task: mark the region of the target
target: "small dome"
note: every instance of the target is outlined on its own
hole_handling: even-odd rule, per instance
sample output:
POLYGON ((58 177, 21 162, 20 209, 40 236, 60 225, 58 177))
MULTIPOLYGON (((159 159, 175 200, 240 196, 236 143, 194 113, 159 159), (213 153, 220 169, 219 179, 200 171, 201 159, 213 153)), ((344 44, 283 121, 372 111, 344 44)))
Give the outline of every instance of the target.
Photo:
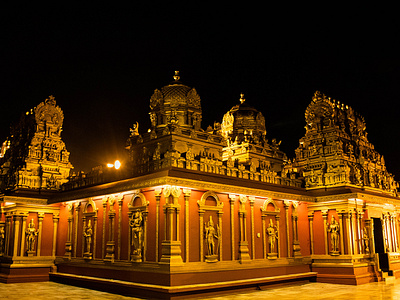
POLYGON ((256 143, 263 142, 266 134, 265 123, 265 119, 261 112, 246 103, 243 95, 241 93, 240 104, 236 105, 229 111, 224 115, 223 120, 221 126, 221 131, 223 136, 231 141, 235 141, 239 142, 246 141, 252 141, 256 143))
POLYGON ((150 107, 151 111, 150 114, 152 125, 153 127, 162 126, 173 123, 177 125, 190 126, 188 127, 194 126, 195 129, 199 129, 201 120, 201 100, 195 88, 193 88, 183 84, 180 80, 179 71, 175 71, 174 80, 170 84, 165 86, 160 89, 156 89, 150 99, 150 107))

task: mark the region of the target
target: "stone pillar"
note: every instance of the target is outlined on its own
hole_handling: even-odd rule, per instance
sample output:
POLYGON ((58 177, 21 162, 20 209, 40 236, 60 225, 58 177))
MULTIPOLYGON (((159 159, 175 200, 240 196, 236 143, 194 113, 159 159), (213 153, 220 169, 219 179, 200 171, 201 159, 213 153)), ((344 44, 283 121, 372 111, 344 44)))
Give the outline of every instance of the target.
POLYGON ((117 259, 120 260, 121 258, 121 239, 122 221, 122 211, 123 197, 121 194, 118 198, 118 246, 117 259))
POLYGON ((69 260, 70 258, 71 260, 72 252, 72 231, 73 211, 73 205, 72 203, 68 203, 67 205, 68 213, 69 211, 67 222, 68 220, 67 233, 67 239, 65 245, 65 251, 64 258, 69 260))
POLYGON ((160 224, 159 226, 160 218, 160 207, 161 189, 157 189, 153 192, 155 193, 156 203, 156 233, 155 231, 156 238, 155 236, 156 242, 156 262, 160 261, 159 260, 159 230, 160 224))
POLYGON ((75 202, 74 208, 75 206, 75 213, 74 220, 75 228, 74 232, 73 253, 73 257, 76 257, 77 251, 77 240, 79 221, 79 214, 80 202, 76 203, 75 202))
POLYGON ((24 256, 25 254, 25 242, 26 238, 25 235, 26 225, 27 215, 23 216, 21 216, 22 220, 22 234, 21 241, 20 252, 20 256, 24 256))
POLYGON ((247 197, 245 196, 240 196, 239 201, 240 199, 239 216, 240 233, 239 250, 239 259, 240 263, 243 263, 250 262, 251 258, 250 260, 248 245, 247 236, 247 228, 246 224, 247 222, 246 217, 247 213, 245 205, 247 201, 247 197))
POLYGON ((104 260, 104 261, 113 263, 115 258, 115 242, 114 238, 115 222, 115 216, 116 214, 114 209, 115 199, 114 197, 109 197, 108 202, 109 200, 109 210, 108 214, 109 220, 109 235, 108 240, 106 246, 106 254, 104 260))
POLYGON ((298 219, 297 208, 299 204, 298 202, 293 202, 292 216, 293 234, 293 256, 296 257, 300 257, 301 255, 301 250, 298 235, 298 219))
POLYGON ((191 190, 189 189, 183 189, 183 191, 185 202, 185 262, 189 262, 189 249, 190 239, 189 232, 190 234, 189 223, 190 216, 189 213, 189 201, 191 193, 191 190))
POLYGON ((204 210, 200 209, 199 210, 199 227, 200 245, 200 262, 204 262, 204 210))
POLYGON ((340 254, 342 255, 346 254, 344 252, 344 232, 343 219, 343 215, 346 213, 343 211, 339 212, 338 211, 339 218, 340 242, 340 254))
POLYGON ((313 225, 313 219, 314 213, 312 210, 308 215, 309 224, 310 236, 310 252, 312 256, 314 253, 314 242, 313 225))
POLYGON ((53 234, 52 251, 52 256, 55 257, 56 255, 56 251, 57 237, 57 233, 59 221, 59 214, 53 214, 53 234))
POLYGON ((346 214, 346 236, 348 249, 348 253, 349 255, 353 255, 353 238, 351 222, 352 216, 352 212, 349 210, 346 214))
POLYGON ((13 226, 14 224, 13 233, 13 239, 14 237, 13 244, 13 249, 12 256, 15 257, 18 255, 18 247, 19 241, 20 227, 21 217, 17 215, 13 215, 13 226))
POLYGON ((324 237, 325 251, 325 255, 327 255, 329 254, 328 239, 327 231, 327 227, 328 211, 326 210, 322 211, 320 212, 322 212, 323 222, 324 237))
POLYGON ((163 191, 166 202, 163 209, 164 211, 166 223, 165 230, 165 238, 162 244, 162 256, 160 262, 171 265, 179 265, 183 263, 181 255, 181 245, 179 229, 179 218, 180 206, 178 200, 181 193, 181 189, 175 186, 167 186, 163 191))
POLYGON ((235 240, 234 223, 234 204, 236 200, 236 196, 234 195, 229 195, 230 203, 230 218, 231 236, 231 260, 235 260, 235 240))
POLYGON ((291 205, 291 201, 289 201, 285 200, 284 203, 285 212, 286 222, 286 235, 287 253, 287 257, 291 257, 291 253, 290 236, 290 226, 289 221, 290 223, 289 212, 289 208, 291 205))
POLYGON ((43 233, 43 223, 44 213, 38 213, 38 235, 37 252, 37 256, 40 256, 41 252, 42 235, 43 233))
POLYGON ((102 201, 103 209, 103 216, 102 233, 102 257, 104 260, 105 254, 105 244, 106 226, 106 216, 107 210, 108 196, 104 197, 102 201))
POLYGON ((11 237, 12 229, 11 225, 12 221, 12 215, 6 214, 5 233, 5 246, 4 255, 9 256, 10 256, 10 243, 12 243, 11 237))
POLYGON ((251 257, 254 261, 255 257, 255 244, 254 219, 254 204, 255 200, 254 197, 249 197, 250 208, 251 226, 251 245, 252 253, 251 257))
POLYGON ((266 229, 266 216, 264 215, 262 215, 262 224, 263 240, 263 258, 266 259, 267 257, 267 246, 266 229))

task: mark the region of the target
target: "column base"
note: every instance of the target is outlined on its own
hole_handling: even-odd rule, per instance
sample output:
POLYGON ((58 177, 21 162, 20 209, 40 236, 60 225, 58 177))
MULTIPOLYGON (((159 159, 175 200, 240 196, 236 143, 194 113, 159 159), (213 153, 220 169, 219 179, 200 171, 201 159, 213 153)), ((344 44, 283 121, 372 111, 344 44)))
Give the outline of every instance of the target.
POLYGON ((250 254, 249 256, 248 242, 246 241, 241 241, 239 245, 239 259, 240 263, 250 263, 251 261, 250 254))
POLYGON ((104 261, 113 263, 114 262, 114 258, 115 242, 113 241, 108 241, 106 245, 106 255, 104 259, 104 261))
POLYGON ((179 241, 163 241, 162 244, 162 255, 160 261, 161 264, 178 265, 184 264, 181 255, 181 242, 179 241))

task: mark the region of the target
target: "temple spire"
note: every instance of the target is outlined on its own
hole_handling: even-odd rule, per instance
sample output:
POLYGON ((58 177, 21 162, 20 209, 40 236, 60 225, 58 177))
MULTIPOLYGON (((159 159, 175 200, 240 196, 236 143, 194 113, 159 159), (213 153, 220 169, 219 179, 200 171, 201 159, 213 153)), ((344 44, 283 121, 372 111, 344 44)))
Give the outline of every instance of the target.
POLYGON ((245 100, 244 95, 242 92, 240 95, 240 99, 239 99, 241 104, 243 104, 244 103, 246 99, 245 100))
POLYGON ((173 77, 175 81, 179 81, 180 77, 179 75, 179 71, 175 71, 175 75, 173 77))

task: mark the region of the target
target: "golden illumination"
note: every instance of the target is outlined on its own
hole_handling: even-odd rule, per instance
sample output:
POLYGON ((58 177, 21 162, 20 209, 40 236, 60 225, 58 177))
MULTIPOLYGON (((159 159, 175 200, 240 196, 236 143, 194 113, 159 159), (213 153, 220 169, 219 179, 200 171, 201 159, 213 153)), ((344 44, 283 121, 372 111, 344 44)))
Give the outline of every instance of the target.
POLYGON ((117 160, 113 163, 115 164, 108 163, 107 166, 108 168, 112 168, 114 167, 117 171, 121 166, 121 162, 118 160, 117 160))
POLYGON ((114 163, 115 170, 116 168, 118 170, 121 166, 121 164, 119 160, 116 160, 114 163))

